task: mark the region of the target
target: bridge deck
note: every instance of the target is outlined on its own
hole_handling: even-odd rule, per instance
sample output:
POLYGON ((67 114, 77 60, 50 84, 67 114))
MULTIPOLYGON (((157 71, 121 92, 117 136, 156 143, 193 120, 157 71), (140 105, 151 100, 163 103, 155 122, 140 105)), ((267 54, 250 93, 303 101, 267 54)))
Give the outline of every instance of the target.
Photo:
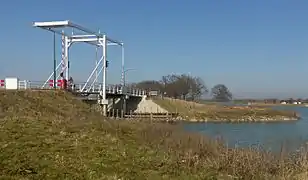
MULTIPOLYGON (((145 90, 140 90, 142 89, 124 87, 120 85, 107 85, 105 89, 106 89, 106 94, 109 95, 120 95, 118 96, 124 95, 141 97, 146 95, 147 94, 145 90)), ((90 86, 83 88, 85 83, 77 83, 69 87, 69 90, 73 92, 85 95, 95 94, 99 94, 103 91, 103 87, 102 84, 94 84, 90 86)), ((54 89, 52 86, 41 81, 18 80, 17 87, 17 89, 23 89, 42 90, 49 90, 54 89)), ((6 85, 4 81, 2 86, 0 86, 0 88, 5 89, 6 89, 6 85)), ((56 89, 60 89, 60 87, 56 87, 56 89)))

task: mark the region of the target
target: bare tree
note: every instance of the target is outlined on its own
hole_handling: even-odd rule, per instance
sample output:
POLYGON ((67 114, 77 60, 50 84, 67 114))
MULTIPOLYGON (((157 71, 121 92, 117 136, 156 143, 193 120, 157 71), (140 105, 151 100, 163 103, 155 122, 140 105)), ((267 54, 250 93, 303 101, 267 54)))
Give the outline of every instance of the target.
POLYGON ((168 76, 163 76, 162 79, 163 85, 163 89, 167 96, 175 98, 177 98, 181 95, 180 92, 178 85, 180 85, 176 82, 178 82, 178 77, 175 75, 166 75, 168 76))
POLYGON ((200 99, 201 96, 209 92, 208 91, 208 90, 203 81, 200 77, 195 77, 191 80, 193 81, 191 84, 191 100, 195 100, 200 99))
POLYGON ((174 82, 176 86, 177 94, 179 94, 181 99, 186 99, 188 95, 190 92, 193 81, 193 80, 190 76, 183 74, 178 76, 177 75, 175 82, 174 82))
POLYGON ((174 98, 179 98, 192 100, 196 100, 200 98, 203 94, 208 92, 208 90, 205 85, 201 78, 197 77, 193 77, 185 74, 177 75, 172 74, 172 75, 161 76, 163 77, 160 81, 156 81, 150 80, 140 82, 135 85, 135 87, 147 90, 156 90, 158 91, 165 96, 171 97, 174 98))

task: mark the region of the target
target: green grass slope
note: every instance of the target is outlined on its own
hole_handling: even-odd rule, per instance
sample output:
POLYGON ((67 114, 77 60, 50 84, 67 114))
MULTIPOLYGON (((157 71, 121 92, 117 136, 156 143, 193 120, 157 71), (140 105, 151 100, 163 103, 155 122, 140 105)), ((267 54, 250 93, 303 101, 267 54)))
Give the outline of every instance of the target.
POLYGON ((55 92, 32 91, 0 91, 0 179, 135 179, 248 179, 302 179, 306 177, 304 173, 307 169, 307 159, 302 155, 298 158, 283 155, 276 157, 270 154, 258 152, 253 150, 228 149, 215 142, 197 134, 187 134, 183 132, 176 126, 156 123, 125 121, 105 120, 98 114, 92 113, 87 105, 73 98, 70 94, 59 91, 55 92))

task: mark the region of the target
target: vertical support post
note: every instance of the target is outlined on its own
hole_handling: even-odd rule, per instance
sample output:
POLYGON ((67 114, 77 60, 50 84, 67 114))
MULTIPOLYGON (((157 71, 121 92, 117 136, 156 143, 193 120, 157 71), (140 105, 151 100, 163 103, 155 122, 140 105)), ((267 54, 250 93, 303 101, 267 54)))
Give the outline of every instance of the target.
POLYGON ((67 81, 69 78, 69 67, 70 69, 69 64, 68 52, 69 50, 69 40, 67 36, 65 36, 64 41, 65 46, 64 47, 65 64, 66 66, 66 72, 65 77, 67 81))
POLYGON ((54 31, 53 40, 53 59, 54 57, 53 63, 54 67, 53 68, 53 73, 54 71, 53 76, 53 88, 56 89, 56 68, 57 70, 56 65, 57 67, 56 62, 56 34, 54 31))
POLYGON ((124 45, 122 42, 122 48, 121 46, 122 50, 122 54, 121 52, 122 58, 122 66, 121 64, 122 68, 121 66, 122 70, 121 79, 123 87, 125 86, 125 76, 124 72, 125 74, 124 69, 125 69, 124 64, 125 63, 124 60, 124 45))
POLYGON ((122 92, 123 96, 122 94, 123 100, 123 105, 122 109, 123 107, 124 117, 126 113, 126 89, 125 85, 126 87, 125 80, 125 68, 124 53, 124 44, 123 42, 121 47, 122 51, 122 54, 121 52, 122 58, 122 78, 121 76, 122 84, 122 92))
MULTIPOLYGON (((98 48, 96 45, 96 50, 95 59, 96 67, 98 64, 98 48)), ((96 83, 97 83, 98 77, 98 69, 97 67, 95 74, 95 77, 94 88, 96 83)))
POLYGON ((65 52, 65 38, 64 31, 62 31, 61 42, 61 66, 62 70, 61 68, 61 73, 63 73, 63 74, 64 79, 66 75, 65 71, 66 67, 65 52))
POLYGON ((103 62, 103 90, 102 94, 103 104, 103 115, 106 116, 107 114, 107 110, 108 102, 106 96, 106 78, 107 72, 106 74, 107 68, 106 70, 107 60, 107 40, 106 35, 103 35, 103 59, 104 57, 103 62))
POLYGON ((63 77, 68 80, 69 78, 69 61, 68 56, 69 44, 69 40, 67 36, 65 36, 64 31, 62 31, 61 44, 61 66, 62 68, 61 72, 63 73, 63 77))

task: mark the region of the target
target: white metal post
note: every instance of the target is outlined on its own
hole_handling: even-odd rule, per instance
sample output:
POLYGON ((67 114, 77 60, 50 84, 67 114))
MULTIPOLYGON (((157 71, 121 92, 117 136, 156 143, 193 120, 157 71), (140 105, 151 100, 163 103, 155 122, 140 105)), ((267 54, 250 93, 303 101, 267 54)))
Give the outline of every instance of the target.
POLYGON ((107 67, 106 69, 107 61, 107 39, 105 34, 103 37, 103 58, 104 56, 103 63, 103 90, 102 94, 103 104, 103 115, 106 116, 107 114, 107 106, 108 104, 106 96, 106 76, 107 72, 106 74, 107 67))
MULTIPOLYGON (((99 82, 98 77, 100 73, 102 70, 102 68, 98 69, 97 68, 95 75, 95 80, 93 82, 94 86, 93 84, 94 88, 96 84, 100 84, 97 82, 99 82)), ((96 47, 96 51, 95 58, 96 66, 98 66, 98 48, 102 46, 101 45, 97 45, 96 47)), ((100 30, 99 28, 98 32, 99 36, 101 34, 100 30)), ((97 42, 99 43, 99 39, 101 38, 97 37, 95 38, 97 38, 97 42)))
MULTIPOLYGON (((96 67, 98 64, 98 47, 96 47, 96 52, 95 59, 96 67)), ((97 82, 98 76, 98 70, 97 68, 95 74, 94 87, 97 82)))
POLYGON ((66 66, 65 55, 65 36, 64 31, 62 31, 61 40, 61 69, 60 73, 63 73, 63 76, 67 75, 65 73, 66 66))
POLYGON ((124 76, 125 71, 124 73, 125 66, 124 68, 125 65, 124 62, 125 64, 124 59, 124 45, 122 42, 122 54, 121 52, 122 56, 122 70, 121 79, 123 88, 122 86, 123 89, 125 85, 125 80, 124 78, 125 74, 124 76))
POLYGON ((123 95, 123 102, 122 109, 123 107, 124 117, 126 114, 126 95, 127 91, 125 85, 126 87, 125 82, 125 68, 124 53, 124 44, 123 42, 121 47, 122 51, 122 54, 121 52, 122 58, 122 78, 121 76, 122 80, 122 86, 121 90, 123 95))
POLYGON ((66 69, 65 77, 67 81, 69 78, 69 67, 70 69, 69 64, 68 52, 69 50, 69 40, 67 36, 65 36, 64 41, 65 47, 64 52, 65 60, 64 58, 66 67, 65 71, 66 69))

